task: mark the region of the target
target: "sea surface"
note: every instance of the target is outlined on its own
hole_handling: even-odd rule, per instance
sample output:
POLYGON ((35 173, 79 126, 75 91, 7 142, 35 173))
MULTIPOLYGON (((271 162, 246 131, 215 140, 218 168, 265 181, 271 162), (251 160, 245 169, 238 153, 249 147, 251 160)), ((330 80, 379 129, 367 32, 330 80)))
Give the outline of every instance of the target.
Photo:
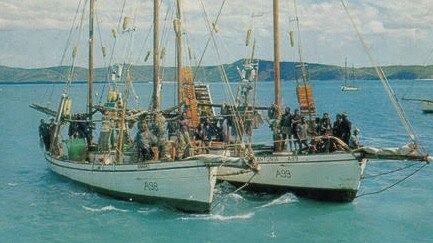
MULTIPOLYGON (((431 164, 405 180, 404 179, 423 165, 417 164, 411 168, 380 176, 373 176, 398 169, 413 163, 401 162, 369 161, 358 195, 372 194, 358 197, 352 203, 340 204, 318 202, 299 198, 292 194, 272 195, 242 191, 234 193, 235 188, 225 183, 217 185, 213 213, 203 215, 187 214, 158 206, 118 200, 103 196, 56 175, 47 168, 40 146, 38 136, 39 119, 47 117, 29 108, 29 103, 50 101, 56 106, 64 86, 44 84, 0 85, 0 242, 433 242, 433 169, 431 164), (391 188, 380 193, 373 193, 391 186, 391 188)), ((344 93, 339 90, 342 81, 312 81, 313 91, 319 113, 328 112, 333 120, 338 112, 348 112, 353 127, 360 127, 362 143, 369 146, 384 147, 396 147, 409 142, 408 136, 379 81, 358 81, 361 91, 344 93)), ((433 153, 433 114, 422 114, 419 102, 404 102, 402 105, 419 137, 419 141, 428 152, 433 153)), ((433 80, 407 80, 403 81, 390 81, 397 97, 415 98, 433 98, 433 80)), ((150 84, 136 84, 129 105, 134 106, 138 104, 147 106, 152 88, 150 84)), ((257 104, 266 105, 272 103, 274 91, 272 82, 258 84, 257 104)), ((285 105, 296 107, 295 83, 283 82, 282 98, 285 105)), ((86 101, 86 85, 80 85, 69 92, 79 96, 73 100, 73 109, 84 108, 86 101)), ((215 102, 221 102, 227 99, 226 88, 221 84, 211 84, 212 96, 215 102)), ((166 107, 174 103, 174 84, 163 86, 163 103, 166 107)), ((270 137, 269 128, 265 125, 255 132, 255 142, 269 142, 270 137)), ((97 84, 95 90, 101 89, 103 85, 97 84)), ((99 91, 96 102, 103 92, 99 91)))

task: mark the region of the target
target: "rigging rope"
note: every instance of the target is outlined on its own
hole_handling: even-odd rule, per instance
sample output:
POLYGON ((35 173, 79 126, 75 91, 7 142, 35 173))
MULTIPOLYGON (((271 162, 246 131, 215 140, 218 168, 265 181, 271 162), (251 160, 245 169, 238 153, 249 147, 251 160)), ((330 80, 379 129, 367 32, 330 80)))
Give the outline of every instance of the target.
POLYGON ((361 194, 356 196, 356 198, 365 196, 369 195, 376 194, 383 192, 401 183, 415 174, 425 167, 427 164, 428 163, 424 163, 424 164, 413 172, 408 175, 407 176, 392 184, 391 185, 381 189, 377 191, 366 193, 361 194))
POLYGON ((363 176, 362 179, 367 179, 381 176, 394 173, 399 171, 403 171, 402 170, 410 168, 418 164, 419 163, 415 163, 402 167, 398 168, 394 170, 389 171, 377 174, 368 176, 363 176))
MULTIPOLYGON (((377 74, 380 79, 382 84, 384 87, 387 94, 390 99, 392 104, 409 136, 410 141, 418 145, 418 139, 416 134, 401 105, 398 101, 397 97, 389 83, 388 79, 387 79, 385 74, 380 66, 376 62, 371 53, 365 40, 361 34, 354 20, 352 15, 350 13, 346 4, 343 0, 340 0, 343 7, 348 16, 353 27, 370 61, 374 67, 377 74)), ((416 146, 419 151, 423 153, 425 152, 423 148, 416 146)))
MULTIPOLYGON (((76 10, 72 24, 68 34, 68 37, 66 43, 65 48, 62 53, 62 56, 60 62, 60 66, 63 66, 66 54, 67 51, 70 46, 71 41, 74 27, 75 27, 75 24, 79 15, 80 10, 82 2, 82 0, 80 0, 76 10)), ((55 86, 54 82, 51 87, 51 91, 49 95, 48 96, 48 104, 51 104, 54 92, 54 84, 55 86)), ((42 97, 46 97, 46 92, 45 95, 42 97)), ((87 0, 86 0, 86 4, 87 2, 87 0)))
MULTIPOLYGON (((228 96, 234 110, 235 117, 234 122, 234 126, 236 131, 239 136, 241 141, 243 142, 242 140, 243 134, 245 134, 244 124, 241 122, 241 117, 240 113, 237 109, 236 105, 236 101, 235 97, 232 92, 231 89, 225 69, 223 65, 219 65, 218 68, 220 72, 220 77, 223 82, 226 94, 226 96, 228 96)), ((216 55, 217 55, 218 63, 222 63, 221 55, 218 48, 215 37, 216 32, 214 27, 213 29, 212 27, 217 25, 217 20, 215 22, 211 24, 205 9, 203 1, 201 0, 203 10, 206 18, 205 18, 209 31, 210 31, 212 43, 214 47, 216 55)), ((220 8, 220 11, 217 17, 217 19, 220 15, 222 8, 220 8)), ((223 3, 224 4, 225 0, 223 3)))

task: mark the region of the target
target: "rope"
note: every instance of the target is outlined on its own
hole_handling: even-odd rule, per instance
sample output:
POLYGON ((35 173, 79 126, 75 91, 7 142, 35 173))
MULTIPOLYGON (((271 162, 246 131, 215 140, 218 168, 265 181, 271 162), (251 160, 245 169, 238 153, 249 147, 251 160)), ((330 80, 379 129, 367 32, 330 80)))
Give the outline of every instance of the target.
MULTIPOLYGON (((309 120, 312 121, 312 116, 314 111, 312 109, 310 105, 312 103, 310 100, 310 96, 308 95, 307 88, 308 76, 304 61, 304 59, 302 51, 302 47, 301 34, 297 9, 297 7, 296 0, 294 0, 294 8, 296 19, 295 18, 298 35, 298 53, 299 57, 303 83, 304 87, 304 92, 305 92, 308 109, 309 120)), ((301 103, 299 99, 298 101, 300 103, 301 103)), ((296 69, 295 72, 296 74, 296 69)))
POLYGON ((401 171, 403 170, 414 166, 418 164, 417 163, 413 163, 413 164, 399 168, 397 168, 397 169, 386 172, 373 175, 367 176, 363 176, 362 179, 367 179, 377 177, 384 175, 391 174, 396 172, 401 171))
MULTIPOLYGON (((236 104, 236 100, 231 90, 230 83, 229 85, 227 74, 223 65, 219 65, 218 68, 219 69, 221 78, 223 82, 226 94, 229 98, 230 101, 233 106, 234 111, 236 118, 234 121, 234 126, 236 133, 240 135, 242 141, 242 136, 245 132, 244 126, 240 121, 240 114, 237 109, 235 105, 236 104)), ((218 61, 221 63, 221 55, 218 48, 215 38, 215 31, 210 21, 205 8, 203 1, 201 0, 201 5, 204 15, 204 19, 207 24, 206 26, 210 34, 210 41, 211 39, 214 46, 218 61)), ((216 24, 221 13, 224 5, 226 1, 224 1, 220 9, 217 17, 213 25, 217 25, 216 24)))
POLYGON ((383 192, 401 183, 415 174, 425 167, 428 164, 426 163, 421 166, 421 167, 417 169, 413 172, 408 175, 400 180, 392 184, 391 185, 381 189, 377 191, 361 194, 357 196, 356 197, 356 198, 365 196, 369 195, 376 194, 383 192))

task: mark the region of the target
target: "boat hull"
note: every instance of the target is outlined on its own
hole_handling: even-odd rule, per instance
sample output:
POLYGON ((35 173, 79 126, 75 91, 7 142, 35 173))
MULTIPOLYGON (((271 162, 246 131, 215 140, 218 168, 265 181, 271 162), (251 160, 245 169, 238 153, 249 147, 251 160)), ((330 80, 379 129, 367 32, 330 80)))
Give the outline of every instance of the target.
POLYGON ((211 210, 214 188, 216 181, 216 176, 217 168, 207 166, 202 160, 191 160, 171 162, 162 162, 127 164, 108 164, 75 162, 71 161, 55 159, 47 155, 46 158, 49 168, 55 173, 68 178, 93 189, 98 192, 117 198, 147 203, 157 203, 172 207, 182 211, 198 213, 206 213, 211 210))
POLYGON ((260 170, 257 174, 249 173, 243 173, 238 169, 223 167, 218 170, 218 180, 227 181, 236 185, 243 185, 248 182, 247 189, 258 191, 275 192, 292 192, 301 197, 314 199, 322 201, 345 202, 350 202, 354 200, 360 185, 360 180, 364 170, 367 160, 363 159, 358 159, 357 156, 351 153, 337 153, 333 154, 295 155, 280 155, 256 156, 260 166, 260 170))
POLYGON ((433 102, 423 101, 421 101, 421 108, 423 112, 428 113, 433 113, 433 102))

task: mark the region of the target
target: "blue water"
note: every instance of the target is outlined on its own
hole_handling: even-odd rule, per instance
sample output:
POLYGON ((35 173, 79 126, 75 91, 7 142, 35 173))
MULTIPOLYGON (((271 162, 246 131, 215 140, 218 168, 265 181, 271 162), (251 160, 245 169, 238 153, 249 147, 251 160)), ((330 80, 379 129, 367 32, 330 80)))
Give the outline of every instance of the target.
MULTIPOLYGON (((28 107, 30 103, 45 100, 51 95, 45 91, 51 85, 0 85, 0 242, 45 242, 49 241, 68 242, 193 242, 262 242, 266 241, 285 242, 323 241, 328 242, 394 242, 433 241, 432 227, 433 210, 430 205, 433 200, 433 166, 428 166, 402 183, 384 192, 357 198, 350 204, 334 204, 317 202, 298 198, 290 193, 282 195, 271 195, 242 192, 228 194, 236 189, 226 184, 218 185, 213 213, 207 215, 192 215, 174 211, 155 205, 140 204, 107 198, 51 173, 46 165, 39 146, 37 127, 42 116, 28 107)), ((362 91, 345 94, 338 89, 341 82, 333 81, 312 82, 318 112, 329 112, 333 119, 337 112, 347 111, 354 127, 361 128, 362 141, 365 145, 378 146, 398 146, 407 142, 408 138, 382 87, 378 81, 367 81, 358 83, 362 91)), ((432 127, 433 115, 423 114, 417 102, 407 102, 402 104, 426 149, 433 152, 432 127)), ((397 96, 432 98, 433 81, 392 81, 397 96)), ((377 191, 402 179, 417 167, 408 170, 363 180, 359 194, 377 191)), ((366 169, 367 176, 398 168, 410 163, 385 163, 371 160, 366 169)), ((269 104, 273 98, 273 86, 269 83, 260 83, 259 88, 259 101, 261 105, 269 104)), ((295 106, 294 83, 284 81, 282 94, 284 104, 295 106)), ((147 103, 151 88, 147 83, 135 86, 140 102, 147 103)), ((225 100, 223 85, 214 83, 211 87, 214 101, 225 100)), ((166 105, 173 103, 173 85, 163 88, 163 100, 166 105)), ((266 125, 256 133, 256 141, 265 141, 269 138, 266 125)), ((85 85, 80 85, 70 93, 84 96, 85 85)), ((73 108, 84 107, 84 103, 74 100, 73 108)), ((60 92, 64 86, 56 84, 55 90, 60 92)), ((57 102, 55 95, 52 101, 57 102)))

